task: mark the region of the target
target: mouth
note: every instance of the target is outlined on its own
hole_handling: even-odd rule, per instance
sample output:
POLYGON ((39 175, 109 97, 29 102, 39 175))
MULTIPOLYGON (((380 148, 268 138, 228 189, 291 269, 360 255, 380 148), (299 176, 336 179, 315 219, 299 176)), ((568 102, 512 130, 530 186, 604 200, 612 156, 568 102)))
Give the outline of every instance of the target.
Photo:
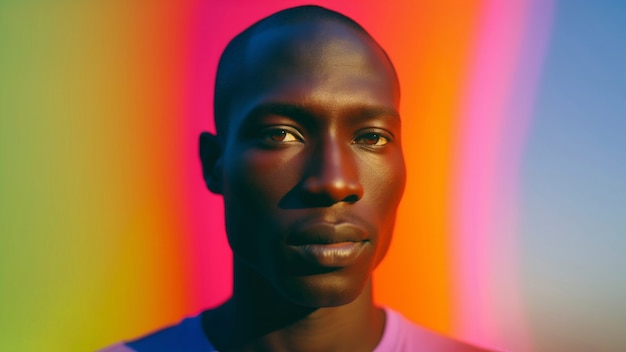
POLYGON ((362 241, 360 242, 339 242, 328 244, 311 244, 295 246, 292 246, 293 251, 302 258, 311 263, 323 267, 336 268, 349 266, 355 262, 368 244, 368 242, 362 241))
POLYGON ((292 253, 311 264, 322 267, 333 268, 346 267, 356 262, 365 249, 369 244, 366 231, 359 226, 348 223, 331 224, 333 223, 320 222, 301 226, 287 239, 287 243, 292 253))

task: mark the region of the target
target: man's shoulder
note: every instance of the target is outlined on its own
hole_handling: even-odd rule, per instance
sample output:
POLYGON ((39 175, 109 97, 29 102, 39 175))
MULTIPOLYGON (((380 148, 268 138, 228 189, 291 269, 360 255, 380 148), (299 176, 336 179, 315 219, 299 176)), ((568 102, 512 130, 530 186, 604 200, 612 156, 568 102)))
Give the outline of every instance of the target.
POLYGON ((457 340, 420 326, 408 320, 400 313, 388 308, 385 308, 387 319, 384 335, 374 352, 401 351, 409 351, 416 352, 423 351, 454 352, 494 352, 489 350, 477 347, 457 340))
POLYGON ((128 342, 115 344, 98 352, 183 352, 206 351, 216 351, 203 332, 200 315, 183 319, 180 323, 159 330, 134 340, 128 342))

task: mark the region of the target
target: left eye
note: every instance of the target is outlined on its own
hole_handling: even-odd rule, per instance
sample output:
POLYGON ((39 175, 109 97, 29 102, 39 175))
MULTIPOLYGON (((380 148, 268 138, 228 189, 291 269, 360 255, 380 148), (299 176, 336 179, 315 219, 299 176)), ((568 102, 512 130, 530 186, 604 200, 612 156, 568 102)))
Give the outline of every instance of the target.
POLYGON ((388 143, 389 141, 388 139, 380 134, 371 132, 373 133, 367 133, 363 135, 362 135, 355 139, 355 143, 364 144, 370 146, 382 146, 388 143))

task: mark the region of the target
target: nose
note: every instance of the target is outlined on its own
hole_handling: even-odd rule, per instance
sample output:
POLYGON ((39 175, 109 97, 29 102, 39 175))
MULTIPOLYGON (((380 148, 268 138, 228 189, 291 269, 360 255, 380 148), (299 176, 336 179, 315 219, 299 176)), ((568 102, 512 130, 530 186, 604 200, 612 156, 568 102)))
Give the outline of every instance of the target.
POLYGON ((363 186, 359 178, 359 172, 355 152, 350 144, 342 144, 330 139, 328 141, 319 145, 313 153, 308 166, 307 172, 302 184, 303 196, 306 203, 310 206, 330 206, 336 203, 342 202, 353 203, 361 199, 364 191, 363 186))

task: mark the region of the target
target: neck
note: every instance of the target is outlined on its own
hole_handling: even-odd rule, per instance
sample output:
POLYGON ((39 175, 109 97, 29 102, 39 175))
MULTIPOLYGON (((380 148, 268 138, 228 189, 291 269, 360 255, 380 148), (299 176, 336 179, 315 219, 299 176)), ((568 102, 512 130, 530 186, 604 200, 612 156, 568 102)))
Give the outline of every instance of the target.
POLYGON ((235 264, 235 285, 233 295, 229 301, 214 310, 206 311, 203 315, 203 324, 205 332, 217 349, 221 351, 251 351, 278 350, 301 351, 372 351, 382 336, 385 318, 382 309, 375 307, 373 303, 371 280, 357 298, 342 306, 313 308, 305 307, 291 303, 280 294, 265 280, 245 267, 235 264))

